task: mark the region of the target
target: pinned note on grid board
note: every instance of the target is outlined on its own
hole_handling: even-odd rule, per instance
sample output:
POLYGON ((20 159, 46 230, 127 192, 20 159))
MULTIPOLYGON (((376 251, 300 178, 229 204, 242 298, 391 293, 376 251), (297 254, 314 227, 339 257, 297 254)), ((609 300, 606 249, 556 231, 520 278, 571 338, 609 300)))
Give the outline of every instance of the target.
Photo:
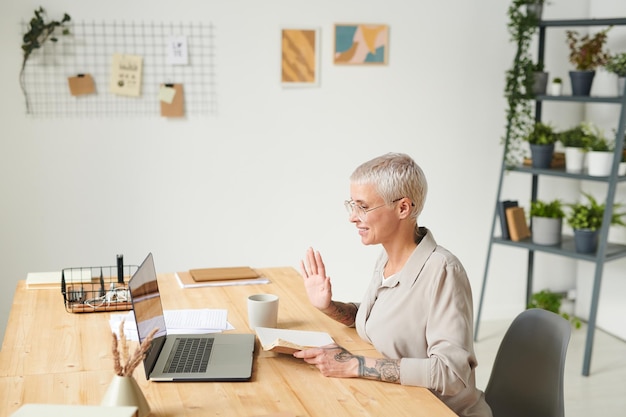
POLYGON ((68 83, 71 95, 74 96, 86 95, 95 93, 95 86, 93 78, 90 74, 79 74, 72 77, 68 77, 68 83))
POLYGON ((161 84, 159 91, 159 97, 161 113, 161 116, 166 117, 184 117, 184 96, 182 84, 161 84))

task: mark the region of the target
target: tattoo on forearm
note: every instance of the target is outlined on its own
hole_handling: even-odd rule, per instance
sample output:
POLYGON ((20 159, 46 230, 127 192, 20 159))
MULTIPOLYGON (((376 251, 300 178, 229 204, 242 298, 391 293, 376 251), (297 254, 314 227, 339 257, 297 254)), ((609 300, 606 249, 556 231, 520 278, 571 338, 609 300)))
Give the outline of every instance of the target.
POLYGON ((333 302, 335 309, 331 312, 326 314, 331 318, 345 325, 349 326, 353 325, 355 320, 356 314, 356 306, 353 304, 349 304, 338 302, 333 302))
POLYGON ((334 359, 339 362, 347 362, 355 357, 355 356, 348 351, 344 348, 340 346, 340 352, 335 355, 334 359))
POLYGON ((365 378, 374 379, 387 382, 398 383, 400 378, 399 360, 387 359, 377 359, 375 363, 374 367, 367 367, 366 364, 365 358, 361 356, 356 356, 359 363, 359 376, 365 378))

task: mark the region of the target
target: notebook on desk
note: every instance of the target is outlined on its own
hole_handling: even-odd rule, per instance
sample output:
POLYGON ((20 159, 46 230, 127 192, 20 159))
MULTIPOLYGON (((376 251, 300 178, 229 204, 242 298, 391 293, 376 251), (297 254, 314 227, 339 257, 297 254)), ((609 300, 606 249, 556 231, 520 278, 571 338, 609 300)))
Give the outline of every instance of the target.
POLYGON ((143 362, 146 376, 149 380, 160 381, 244 381, 250 379, 252 371, 252 364, 255 338, 254 334, 228 334, 214 333, 210 334, 168 335, 165 323, 153 257, 150 253, 132 276, 128 284, 140 342, 142 342, 154 328, 158 329, 143 362))

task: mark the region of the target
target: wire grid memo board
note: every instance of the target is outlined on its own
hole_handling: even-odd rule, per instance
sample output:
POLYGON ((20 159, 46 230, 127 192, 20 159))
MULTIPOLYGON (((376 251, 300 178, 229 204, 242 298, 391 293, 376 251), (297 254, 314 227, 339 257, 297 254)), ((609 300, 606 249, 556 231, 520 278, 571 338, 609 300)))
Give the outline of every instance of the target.
MULTIPOLYGON (((57 34, 58 42, 46 42, 41 48, 34 51, 27 62, 24 75, 29 104, 29 115, 37 117, 49 117, 160 116, 159 88, 161 84, 183 84, 185 116, 207 116, 217 114, 217 104, 215 88, 215 27, 210 23, 191 23, 79 22, 68 23, 70 35, 57 34), (109 93, 109 80, 113 54, 137 55, 143 58, 141 95, 136 98, 109 93), (172 65, 167 62, 167 46, 173 36, 182 36, 186 38, 188 55, 188 65, 172 65), (95 94, 72 96, 68 86, 68 78, 80 74, 89 74, 94 78, 95 94)), ((23 33, 28 32, 28 22, 22 22, 23 33)))

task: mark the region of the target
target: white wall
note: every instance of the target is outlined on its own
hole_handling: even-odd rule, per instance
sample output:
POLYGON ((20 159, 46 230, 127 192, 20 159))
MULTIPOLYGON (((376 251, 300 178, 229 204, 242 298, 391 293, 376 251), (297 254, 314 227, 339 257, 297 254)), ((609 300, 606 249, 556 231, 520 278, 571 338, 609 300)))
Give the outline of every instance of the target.
MULTIPOLYGON (((43 4, 52 18, 67 12, 76 20, 208 21, 216 26, 218 115, 177 121, 155 118, 27 118, 17 80, 20 63, 20 20, 29 18, 40 2, 29 1, 0 3, 0 85, 4 94, 0 104, 3 126, 0 142, 0 191, 1 199, 0 246, 3 269, 0 284, 0 335, 6 322, 16 282, 30 271, 51 271, 73 266, 113 264, 117 253, 123 253, 127 263, 138 263, 152 250, 160 273, 192 268, 246 264, 255 267, 296 265, 309 244, 321 250, 334 283, 335 299, 360 300, 379 248, 363 247, 353 226, 347 222, 342 203, 348 196, 348 176, 356 165, 386 151, 408 152, 422 165, 429 179, 430 192, 421 223, 432 229, 438 241, 458 255, 468 269, 477 302, 484 269, 502 149, 499 142, 504 132, 504 74, 514 54, 505 25, 508 2, 497 0, 469 3, 457 0, 451 3, 360 0, 303 2, 299 1, 178 1, 175 6, 155 7, 153 1, 111 2, 55 0, 43 4), (322 37, 322 85, 317 89, 283 90, 279 84, 280 27, 287 26, 320 26, 322 37), (331 64, 334 22, 375 22, 390 24, 390 55, 387 67, 342 67, 331 64)), ((524 306, 524 253, 496 247, 482 319, 513 316, 524 306)), ((538 287, 555 280, 560 287, 574 286, 575 267, 570 264, 538 275, 538 287)), ((548 6, 546 13, 572 18, 587 13, 586 0, 548 6)), ((529 199, 528 180, 508 177, 521 202, 529 199)))

